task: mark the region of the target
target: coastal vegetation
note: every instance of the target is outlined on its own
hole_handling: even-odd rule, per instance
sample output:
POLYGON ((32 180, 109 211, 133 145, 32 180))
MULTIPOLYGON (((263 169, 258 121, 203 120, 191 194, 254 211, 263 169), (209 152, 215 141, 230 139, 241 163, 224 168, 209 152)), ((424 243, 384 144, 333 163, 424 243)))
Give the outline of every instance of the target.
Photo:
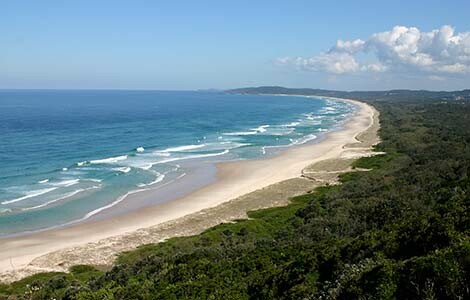
POLYGON ((404 97, 389 95, 376 100, 371 96, 356 95, 358 99, 366 100, 380 111, 381 127, 380 132, 381 142, 375 149, 386 154, 357 160, 352 167, 370 170, 366 172, 352 172, 341 175, 341 185, 322 187, 311 193, 293 198, 289 206, 249 212, 249 219, 216 226, 199 235, 171 239, 163 243, 147 245, 121 255, 112 269, 102 270, 89 266, 76 266, 67 273, 50 273, 38 274, 10 284, 0 285, 0 299, 470 299, 470 130, 470 105, 464 98, 420 97, 404 97))

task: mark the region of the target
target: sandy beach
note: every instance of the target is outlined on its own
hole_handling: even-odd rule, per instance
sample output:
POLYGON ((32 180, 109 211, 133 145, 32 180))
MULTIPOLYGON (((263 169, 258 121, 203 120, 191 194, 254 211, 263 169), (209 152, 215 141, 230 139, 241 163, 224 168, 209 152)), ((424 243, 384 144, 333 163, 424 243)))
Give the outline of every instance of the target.
POLYGON ((118 253, 136 248, 141 244, 160 242, 170 237, 197 234, 214 225, 245 217, 246 211, 268 207, 286 205, 290 197, 308 192, 322 184, 335 183, 339 173, 351 170, 350 165, 352 161, 360 157, 373 155, 371 147, 378 142, 377 131, 379 127, 377 110, 364 103, 346 99, 359 107, 355 115, 338 130, 326 134, 324 139, 318 143, 299 146, 288 149, 273 157, 264 159, 230 162, 217 164, 216 179, 213 183, 197 189, 193 192, 174 200, 147 207, 121 215, 87 222, 67 227, 0 239, 0 281, 12 281, 35 273, 49 271, 66 271, 71 265, 86 264, 110 266, 118 253))

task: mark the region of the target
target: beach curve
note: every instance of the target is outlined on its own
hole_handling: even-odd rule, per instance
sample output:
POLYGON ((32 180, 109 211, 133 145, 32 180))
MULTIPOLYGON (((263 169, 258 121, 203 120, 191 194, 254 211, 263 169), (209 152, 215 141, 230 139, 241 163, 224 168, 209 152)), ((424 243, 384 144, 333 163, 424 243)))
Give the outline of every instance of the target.
POLYGON ((341 99, 356 104, 359 108, 342 129, 325 134, 325 139, 315 144, 298 146, 287 150, 273 157, 264 159, 221 163, 217 165, 216 181, 181 198, 116 217, 79 224, 69 227, 50 230, 14 237, 0 239, 0 280, 5 281, 15 280, 34 273, 49 271, 66 271, 69 266, 80 263, 91 264, 108 264, 113 261, 117 253, 132 249, 141 244, 161 241, 172 236, 195 234, 206 228, 244 215, 243 211, 270 206, 287 204, 286 199, 296 193, 302 193, 313 189, 322 183, 311 181, 316 175, 311 172, 305 172, 308 166, 322 161, 370 155, 370 147, 378 141, 376 132, 361 142, 359 137, 377 124, 377 112, 370 106, 359 101, 341 99), (277 198, 269 203, 260 203, 253 208, 252 203, 258 201, 260 197, 247 201, 250 195, 259 191, 269 192, 269 186, 274 186, 276 192, 270 198, 277 198), (247 203, 239 210, 225 215, 217 214, 217 209, 235 200, 243 198, 247 203), (192 217, 203 215, 208 222, 194 226, 181 226, 192 217))

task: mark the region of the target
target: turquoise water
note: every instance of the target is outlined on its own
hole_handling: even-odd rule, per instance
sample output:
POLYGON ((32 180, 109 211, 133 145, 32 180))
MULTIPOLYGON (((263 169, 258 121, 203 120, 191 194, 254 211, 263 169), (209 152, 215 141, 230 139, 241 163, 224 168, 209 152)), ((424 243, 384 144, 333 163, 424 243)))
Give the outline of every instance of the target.
POLYGON ((189 162, 202 164, 231 160, 261 158, 289 146, 298 145, 318 139, 323 133, 336 127, 355 109, 352 105, 344 102, 315 98, 288 96, 233 95, 221 93, 197 92, 129 91, 14 91, 2 90, 0 97, 0 235, 5 235, 55 226, 89 218, 110 209, 125 198, 126 193, 148 189, 177 180, 186 174, 185 164, 189 162))

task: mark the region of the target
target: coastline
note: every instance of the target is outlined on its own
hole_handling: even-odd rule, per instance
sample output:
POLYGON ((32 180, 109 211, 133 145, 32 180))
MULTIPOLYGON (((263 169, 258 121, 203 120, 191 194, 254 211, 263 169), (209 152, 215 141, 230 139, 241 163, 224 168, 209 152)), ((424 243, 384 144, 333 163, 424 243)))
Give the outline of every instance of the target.
POLYGON ((342 101, 350 101, 359 107, 355 114, 344 124, 342 129, 327 133, 322 141, 314 144, 298 146, 288 149, 273 157, 256 160, 226 162, 217 164, 216 181, 178 199, 148 207, 123 215, 82 223, 72 226, 1 239, 0 252, 0 281, 15 280, 38 272, 51 271, 66 271, 69 266, 79 263, 101 265, 109 265, 117 253, 132 249, 141 244, 156 242, 175 236, 195 234, 209 227, 245 216, 246 211, 260 208, 287 204, 289 197, 309 191, 320 185, 332 180, 319 177, 336 173, 327 167, 310 167, 320 162, 331 162, 327 166, 332 167, 332 160, 339 159, 348 161, 362 156, 371 155, 370 147, 378 141, 375 127, 372 133, 368 133, 373 126, 378 126, 376 118, 377 112, 369 105, 354 100, 340 99, 342 101), (264 198, 275 198, 267 202, 259 201, 264 192, 264 198), (194 224, 198 218, 205 221, 194 224), (238 205, 236 210, 231 207, 234 203, 238 205), (270 197, 265 196, 270 193, 270 197))

